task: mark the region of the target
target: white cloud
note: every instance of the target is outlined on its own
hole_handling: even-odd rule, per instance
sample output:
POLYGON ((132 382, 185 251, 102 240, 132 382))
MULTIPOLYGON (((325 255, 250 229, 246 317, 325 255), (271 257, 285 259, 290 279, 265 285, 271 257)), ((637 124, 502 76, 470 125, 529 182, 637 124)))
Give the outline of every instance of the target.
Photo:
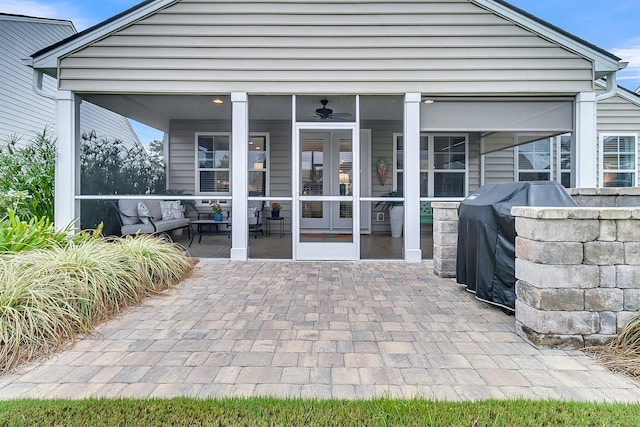
POLYGON ((636 39, 633 44, 631 44, 627 47, 611 49, 611 52, 620 58, 625 62, 628 62, 628 66, 624 69, 618 72, 618 79, 621 85, 633 90, 640 86, 640 42, 636 39))
POLYGON ((36 17, 68 20, 72 21, 79 31, 92 24, 80 15, 80 11, 69 2, 64 1, 56 2, 43 2, 35 0, 0 0, 0 12, 21 15, 36 17))

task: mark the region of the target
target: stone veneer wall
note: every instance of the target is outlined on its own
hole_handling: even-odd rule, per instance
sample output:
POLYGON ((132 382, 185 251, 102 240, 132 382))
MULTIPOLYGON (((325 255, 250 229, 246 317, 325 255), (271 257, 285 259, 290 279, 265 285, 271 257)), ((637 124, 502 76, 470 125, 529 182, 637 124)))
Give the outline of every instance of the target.
POLYGON ((640 207, 640 187, 632 187, 630 188, 597 188, 575 189, 567 189, 568 192, 580 207, 640 207))
MULTIPOLYGON (((574 348, 601 342, 615 335, 640 309, 640 188, 600 188, 596 189, 573 189, 567 190, 581 207, 575 208, 514 207, 512 213, 516 218, 516 229, 518 236, 516 242, 516 331, 536 346, 574 348)), ((440 277, 456 277, 457 228, 459 203, 455 202, 432 202, 434 218, 434 273, 440 277)))
POLYGON ((614 336, 640 309, 640 208, 563 208, 513 207, 512 212, 516 219, 516 331, 535 345, 574 348, 602 342, 614 336))

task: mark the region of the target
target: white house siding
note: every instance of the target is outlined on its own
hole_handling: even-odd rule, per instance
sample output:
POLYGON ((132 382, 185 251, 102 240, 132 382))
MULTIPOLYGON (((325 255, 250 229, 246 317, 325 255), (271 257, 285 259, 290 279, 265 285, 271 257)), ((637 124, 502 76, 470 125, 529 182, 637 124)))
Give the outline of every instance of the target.
MULTIPOLYGON (((173 120, 170 125, 169 142, 169 150, 170 156, 169 175, 170 189, 175 190, 181 190, 191 194, 196 194, 195 179, 195 134, 199 132, 231 132, 231 122, 227 121, 206 120, 173 120)), ((262 121, 252 120, 250 133, 269 133, 270 139, 269 155, 270 195, 275 196, 291 196, 291 126, 289 121, 262 121)))
MULTIPOLYGON (((47 128, 55 135, 56 109, 55 101, 35 93, 32 87, 33 72, 31 68, 23 64, 22 60, 39 50, 49 45, 74 34, 75 30, 71 22, 0 14, 0 144, 14 137, 24 143, 47 128)), ((116 138, 124 141, 129 146, 140 144, 139 139, 125 118, 95 105, 83 101, 80 111, 81 119, 80 123, 81 131, 88 134, 93 130, 98 137, 116 138)), ((45 75, 43 82, 43 90, 54 95, 57 84, 55 79, 45 75)))
MULTIPOLYGON (((632 133, 638 135, 638 145, 640 145, 640 98, 634 94, 625 94, 625 97, 618 95, 608 99, 599 102, 597 109, 597 118, 598 142, 600 134, 607 133, 632 133), (634 103, 628 99, 637 99, 634 103)), ((640 165, 639 152, 635 155, 638 160, 640 170, 640 165)), ((636 185, 640 185, 640 178, 637 177, 636 185)), ((600 89, 599 94, 604 93, 600 89)))
POLYGON ((261 93, 392 93, 419 92, 427 94, 491 94, 572 93, 593 90, 593 66, 592 62, 466 0, 446 0, 415 2, 378 2, 334 1, 329 2, 221 1, 183 0, 61 59, 60 88, 77 91, 207 93, 239 91, 261 93))

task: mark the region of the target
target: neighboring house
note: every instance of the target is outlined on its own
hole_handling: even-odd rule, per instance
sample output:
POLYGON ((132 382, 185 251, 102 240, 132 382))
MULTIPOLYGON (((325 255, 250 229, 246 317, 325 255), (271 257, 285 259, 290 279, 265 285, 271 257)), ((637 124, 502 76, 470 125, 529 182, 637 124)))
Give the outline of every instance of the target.
MULTIPOLYGON (((55 135, 56 113, 56 101, 42 96, 33 91, 33 71, 22 62, 34 52, 68 37, 76 33, 75 26, 69 21, 5 14, 0 15, 0 144, 15 137, 20 141, 28 141, 47 128, 55 135)), ((100 138, 120 139, 129 147, 142 144, 126 118, 91 103, 83 102, 80 107, 82 118, 80 122, 81 132, 88 136, 92 134, 100 138)), ((44 76, 43 90, 54 95, 57 87, 54 76, 44 76)))
POLYGON ((403 258, 413 263, 420 260, 421 205, 434 200, 459 200, 489 180, 513 181, 516 176, 541 178, 547 171, 537 160, 544 156, 544 143, 523 154, 516 168, 513 147, 570 133, 569 158, 556 173, 571 187, 597 187, 616 182, 637 185, 637 121, 628 128, 606 117, 617 103, 636 108, 616 86, 616 72, 626 65, 616 56, 500 0, 314 2, 149 0, 96 26, 33 54, 33 67, 40 72, 59 77, 59 133, 66 147, 56 172, 65 185, 56 196, 58 223, 65 224, 77 216, 77 171, 70 167, 77 148, 77 102, 81 98, 167 132, 168 188, 191 194, 199 201, 217 199, 231 202, 233 221, 231 259, 242 260, 248 257, 247 201, 279 201, 290 221, 293 259, 360 259, 361 236, 388 231, 387 219, 376 206, 390 190, 405 189, 396 201, 404 203, 403 258), (491 154, 507 150, 500 160, 491 154), (605 90, 596 84, 606 80, 605 90))

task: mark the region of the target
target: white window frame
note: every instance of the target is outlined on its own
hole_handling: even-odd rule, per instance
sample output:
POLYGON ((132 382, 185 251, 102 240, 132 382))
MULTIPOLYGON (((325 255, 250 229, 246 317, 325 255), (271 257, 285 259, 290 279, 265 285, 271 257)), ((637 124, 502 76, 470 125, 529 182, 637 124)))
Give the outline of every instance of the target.
MULTIPOLYGON (((218 196, 230 196, 232 191, 231 175, 232 155, 232 136, 230 132, 196 132, 194 137, 195 167, 195 195, 218 196), (199 163, 198 140, 200 136, 227 136, 229 139, 229 168, 201 168, 199 163), (228 171, 229 175, 229 192, 204 192, 200 190, 200 171, 228 171)), ((207 201, 202 201, 203 205, 207 201)))
MULTIPOLYGON (((448 199, 456 197, 435 197, 434 182, 435 173, 464 173, 464 195, 460 197, 465 197, 468 193, 469 171, 469 135, 464 133, 431 133, 421 132, 420 137, 422 143, 422 138, 427 138, 428 142, 428 157, 429 167, 425 170, 420 164, 420 176, 424 173, 428 173, 428 194, 426 197, 420 196, 421 201, 428 199, 448 199), (461 137, 465 138, 465 169, 454 169, 450 170, 444 169, 435 169, 434 166, 434 137, 461 137)), ((404 135, 401 133, 393 133, 393 189, 397 190, 398 172, 406 173, 405 169, 396 169, 398 152, 397 147, 398 138, 404 135)), ((421 184, 418 180, 418 186, 421 184)))
POLYGON ((607 132, 599 135, 599 178, 600 187, 604 187, 604 177, 605 173, 633 173, 634 175, 632 187, 638 187, 638 133, 620 132, 607 132), (633 137, 634 141, 634 152, 635 160, 633 169, 604 169, 604 140, 608 137, 633 137))
MULTIPOLYGON (((265 194, 261 196, 249 196, 252 197, 268 197, 270 193, 270 173, 271 167, 270 144, 270 133, 266 132, 258 132, 254 133, 250 133, 249 138, 264 138, 265 163, 263 169, 254 169, 252 164, 248 164, 248 173, 255 172, 262 172, 266 175, 264 176, 265 182, 265 194)), ((248 151, 251 152, 250 147, 248 147, 248 151)))
POLYGON ((550 177, 546 180, 537 180, 540 181, 551 181, 555 179, 554 170, 554 153, 553 146, 555 137, 545 137, 547 138, 542 138, 531 141, 525 144, 516 145, 514 152, 514 162, 515 166, 514 171, 514 182, 520 182, 520 173, 548 173, 550 177), (525 145, 532 144, 545 139, 549 139, 549 169, 521 169, 519 161, 520 148, 525 145))
POLYGON ((553 141, 556 146, 555 153, 556 151, 555 172, 555 179, 558 183, 562 184, 562 174, 565 173, 569 174, 569 183, 571 187, 573 180, 573 169, 571 165, 573 165, 574 161, 572 153, 572 147, 574 143, 573 137, 571 133, 567 133, 565 134, 559 135, 553 138, 553 141), (570 158, 570 166, 568 169, 562 169, 562 146, 561 142, 563 137, 568 137, 570 140, 569 154, 570 158))

